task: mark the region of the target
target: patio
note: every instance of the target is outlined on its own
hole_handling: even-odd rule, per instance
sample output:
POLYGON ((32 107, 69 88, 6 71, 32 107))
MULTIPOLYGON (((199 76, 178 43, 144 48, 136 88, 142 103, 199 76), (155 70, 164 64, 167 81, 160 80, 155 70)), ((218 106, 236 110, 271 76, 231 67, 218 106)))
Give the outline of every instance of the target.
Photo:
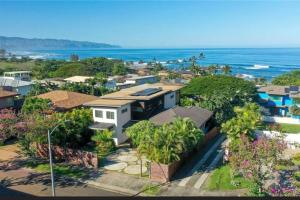
POLYGON ((127 148, 122 148, 118 149, 115 153, 109 155, 101 161, 101 163, 100 167, 105 169, 103 170, 114 171, 119 172, 131 175, 141 175, 141 172, 143 177, 148 176, 149 176, 149 171, 147 166, 149 161, 147 160, 145 156, 141 156, 141 158, 138 157, 137 151, 126 147, 127 148))

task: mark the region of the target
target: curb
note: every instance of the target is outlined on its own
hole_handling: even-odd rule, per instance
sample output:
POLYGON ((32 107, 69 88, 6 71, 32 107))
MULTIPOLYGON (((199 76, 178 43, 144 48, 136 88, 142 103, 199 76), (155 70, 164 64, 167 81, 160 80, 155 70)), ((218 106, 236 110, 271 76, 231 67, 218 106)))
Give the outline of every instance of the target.
POLYGON ((124 188, 117 186, 110 185, 106 184, 98 183, 100 182, 90 181, 81 181, 80 179, 80 182, 87 184, 91 186, 100 188, 113 192, 121 194, 128 196, 129 195, 134 196, 132 195, 136 195, 140 192, 136 191, 129 189, 124 188))

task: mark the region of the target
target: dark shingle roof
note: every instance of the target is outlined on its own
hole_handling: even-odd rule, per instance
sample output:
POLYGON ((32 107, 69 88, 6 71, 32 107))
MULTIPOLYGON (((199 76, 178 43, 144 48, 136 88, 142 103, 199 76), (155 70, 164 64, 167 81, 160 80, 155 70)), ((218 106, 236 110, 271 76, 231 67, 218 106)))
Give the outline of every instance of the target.
POLYGON ((213 113, 210 111, 202 108, 196 107, 182 107, 176 106, 176 107, 169 109, 158 114, 149 119, 151 120, 150 121, 158 125, 161 125, 165 123, 169 123, 173 121, 178 117, 183 118, 189 118, 193 121, 194 121, 198 128, 199 127, 200 127, 207 121, 212 117, 213 113))

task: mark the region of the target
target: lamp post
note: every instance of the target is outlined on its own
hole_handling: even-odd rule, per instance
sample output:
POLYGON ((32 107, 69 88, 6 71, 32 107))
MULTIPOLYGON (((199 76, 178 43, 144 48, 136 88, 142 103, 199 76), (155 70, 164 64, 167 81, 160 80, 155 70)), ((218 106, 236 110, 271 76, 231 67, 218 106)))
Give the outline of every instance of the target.
MULTIPOLYGON (((52 195, 54 198, 55 194, 55 188, 53 168, 52 156, 51 145, 51 137, 50 137, 51 135, 56 129, 60 124, 61 122, 60 122, 52 129, 51 133, 49 129, 48 130, 48 143, 49 157, 50 167, 51 177, 51 181, 52 195)), ((66 120, 62 122, 65 122, 64 123, 69 121, 71 120, 66 120)))

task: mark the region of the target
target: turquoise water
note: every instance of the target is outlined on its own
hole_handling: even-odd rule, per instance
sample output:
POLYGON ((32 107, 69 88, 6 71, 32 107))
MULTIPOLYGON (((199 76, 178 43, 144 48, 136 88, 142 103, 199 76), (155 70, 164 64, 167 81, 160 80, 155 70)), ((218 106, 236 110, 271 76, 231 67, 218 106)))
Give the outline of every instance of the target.
POLYGON ((78 54, 80 58, 98 57, 100 56, 104 57, 121 59, 127 61, 140 61, 138 60, 150 61, 154 59, 163 63, 170 68, 177 68, 181 65, 189 65, 188 63, 182 64, 174 64, 166 65, 165 62, 169 60, 187 59, 193 56, 198 56, 202 51, 205 55, 205 59, 201 60, 198 60, 198 64, 205 66, 212 64, 228 64, 232 66, 233 72, 235 74, 245 74, 257 77, 263 77, 270 79, 283 73, 300 68, 300 48, 214 48, 200 49, 108 49, 86 50, 45 50, 31 53, 35 56, 50 59, 69 59, 70 54, 78 54), (254 67, 254 65, 263 65, 266 67, 254 67))

